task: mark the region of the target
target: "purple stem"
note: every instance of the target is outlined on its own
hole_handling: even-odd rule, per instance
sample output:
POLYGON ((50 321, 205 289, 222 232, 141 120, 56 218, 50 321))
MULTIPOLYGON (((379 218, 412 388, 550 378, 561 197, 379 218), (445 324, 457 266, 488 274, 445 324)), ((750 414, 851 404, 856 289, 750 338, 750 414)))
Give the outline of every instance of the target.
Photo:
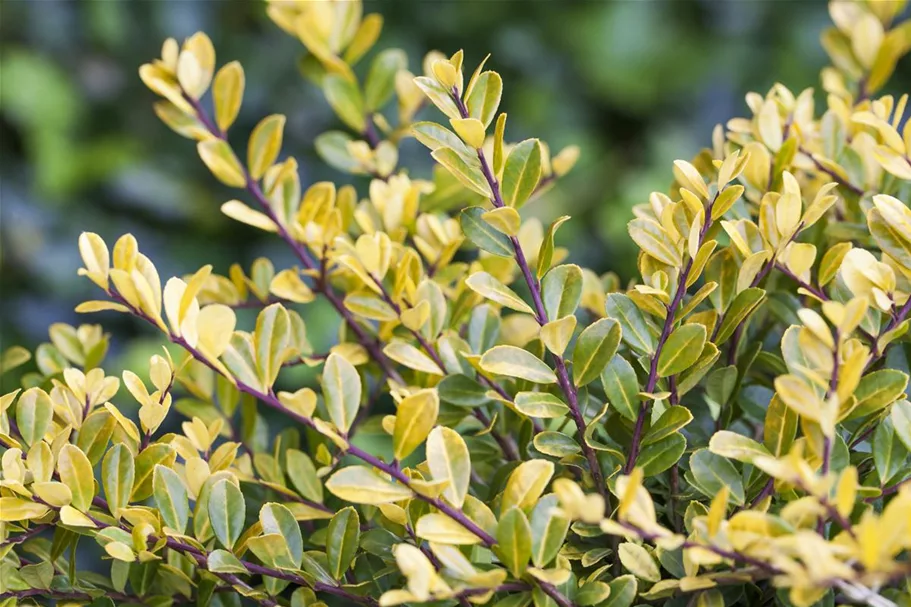
MULTIPOLYGON (((577 393, 570 379, 564 359, 554 353, 555 369, 559 384, 566 397, 570 413, 575 423, 580 445, 587 459, 594 484, 598 492, 609 502, 609 497, 600 464, 594 451, 588 443, 585 437, 587 426, 578 404, 577 393)), ((548 317, 542 299, 540 283, 533 274, 517 237, 511 235, 510 240, 515 253, 515 259, 523 275, 532 297, 536 319, 540 326, 548 323, 548 317)), ((491 201, 494 207, 501 208, 505 206, 497 179, 493 173, 482 149, 478 148, 477 153, 481 170, 490 188, 492 195, 491 201)), ((452 89, 451 96, 463 118, 469 118, 470 114, 457 89, 452 89)))
MULTIPOLYGON (((646 393, 653 393, 657 385, 658 379, 658 364, 659 358, 676 322, 676 314, 686 292, 687 280, 694 264, 694 260, 691 256, 679 277, 675 295, 668 308, 661 334, 654 353, 651 359, 648 380, 645 390, 646 393)), ((650 403, 644 401, 640 406, 633 434, 629 455, 623 469, 624 474, 629 474, 634 468, 640 451, 642 436, 646 419, 650 408, 650 403)), ((704 222, 699 234, 698 244, 702 245, 712 224, 712 210, 717 194, 715 198, 709 203, 705 210, 704 222)))

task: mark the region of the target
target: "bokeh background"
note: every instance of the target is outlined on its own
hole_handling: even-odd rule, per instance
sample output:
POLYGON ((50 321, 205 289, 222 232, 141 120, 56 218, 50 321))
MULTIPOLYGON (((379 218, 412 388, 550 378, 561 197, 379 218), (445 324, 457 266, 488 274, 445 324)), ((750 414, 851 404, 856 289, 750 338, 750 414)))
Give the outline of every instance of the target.
MULTIPOLYGON (((112 314, 85 320, 73 312, 74 305, 94 294, 89 282, 75 275, 80 262, 75 241, 82 230, 98 231, 110 245, 121 233, 133 232, 165 277, 193 271, 210 261, 221 274, 236 260, 247 266, 259 255, 270 256, 280 268, 293 262, 278 240, 227 219, 217 209, 232 194, 217 184, 196 156, 193 144, 171 132, 151 112, 152 95, 137 78, 138 65, 158 55, 162 40, 205 30, 214 40, 219 64, 239 58, 246 68, 247 90, 241 115, 232 132, 241 146, 258 119, 274 111, 288 115, 284 151, 300 158, 304 183, 327 178, 342 182, 350 179, 323 166, 313 153, 314 136, 339 125, 318 90, 297 74, 296 63, 304 48, 266 19, 263 2, 216 0, 123 1, 113 0, 3 0, 0 81, 0 345, 21 344, 31 348, 45 340, 51 322, 101 322, 113 333, 111 374, 133 360, 140 369, 159 340, 128 319, 112 314)), ((764 92, 777 80, 795 90, 818 85, 818 71, 827 61, 817 39, 829 22, 825 1, 643 1, 401 0, 367 3, 366 11, 383 13, 386 24, 380 48, 398 46, 408 51, 413 72, 428 49, 464 50, 470 67, 491 51, 491 66, 505 77, 503 109, 509 113, 510 140, 539 135, 555 149, 574 142, 581 146, 583 158, 571 174, 527 211, 547 220, 566 213, 575 218, 560 230, 558 244, 572 244, 573 260, 600 271, 615 270, 626 280, 635 271, 635 252, 625 230, 632 206, 670 183, 672 159, 691 156, 709 142, 713 125, 745 113, 744 94, 752 90, 764 92)), ((337 322, 330 310, 314 305, 307 312, 313 342, 330 339, 337 322)), ((429 175, 429 157, 412 141, 404 151, 418 175, 429 175)), ((903 62, 891 87, 909 91, 908 61, 903 62)), ((354 182, 365 194, 367 182, 354 182)))

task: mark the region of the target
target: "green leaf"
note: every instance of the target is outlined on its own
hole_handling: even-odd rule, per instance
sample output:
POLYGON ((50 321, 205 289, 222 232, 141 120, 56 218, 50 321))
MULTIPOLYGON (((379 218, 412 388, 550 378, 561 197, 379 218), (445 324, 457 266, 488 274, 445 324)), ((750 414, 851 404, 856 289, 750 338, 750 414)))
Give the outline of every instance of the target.
POLYGON ((582 286, 582 271, 578 266, 569 264, 555 267, 544 276, 541 283, 542 297, 546 315, 549 320, 560 319, 574 314, 581 300, 582 286))
POLYGON ((119 518, 119 510, 128 506, 134 486, 135 472, 133 455, 125 444, 119 443, 111 448, 104 457, 102 465, 102 481, 105 495, 111 513, 115 518, 119 518))
POLYGON ((250 175, 253 179, 260 179, 275 162, 280 152, 283 136, 283 131, 286 120, 285 116, 276 114, 264 118, 254 129, 250 137, 248 148, 248 164, 250 175))
POLYGON ((752 287, 744 290, 738 293, 723 316, 723 320, 716 337, 713 341, 718 346, 722 345, 731 337, 738 326, 745 322, 759 307, 765 297, 765 291, 760 288, 752 287))
POLYGON ((542 278, 550 268, 553 258, 555 247, 554 236, 559 227, 566 221, 570 219, 570 216, 565 215, 556 219, 549 227, 540 246, 537 261, 537 278, 542 278))
POLYGON ((742 478, 732 463, 725 458, 715 454, 707 449, 699 449, 693 453, 690 459, 690 467, 698 489, 711 498, 718 494, 725 486, 729 489, 731 498, 736 505, 743 505, 745 500, 742 478))
POLYGON ((487 389, 473 378, 461 374, 447 375, 437 386, 439 397, 442 402, 461 407, 480 407, 491 400, 487 395, 487 389))
POLYGON ((471 462, 469 450, 463 438, 455 431, 447 427, 439 426, 430 431, 426 444, 426 461, 432 477, 435 481, 448 481, 448 485, 443 489, 443 496, 456 507, 461 507, 465 500, 469 488, 471 472, 471 462))
POLYGON ((286 472, 293 485, 303 497, 318 503, 323 503, 323 488, 312 459, 305 453, 296 449, 289 449, 286 453, 286 472))
POLYGON ((365 104, 357 83, 335 74, 330 74, 323 79, 322 86, 328 102, 338 116, 349 128, 358 133, 363 133, 366 127, 365 110, 365 104))
POLYGON ((50 429, 54 413, 53 404, 48 394, 39 388, 34 387, 27 390, 20 395, 16 408, 16 421, 21 437, 30 446, 41 440, 50 429))
POLYGON ((450 118, 461 118, 461 113, 452 98, 450 92, 437 82, 435 78, 425 76, 421 76, 414 79, 414 82, 434 104, 437 108, 450 118))
POLYGON ((873 453, 874 463, 882 485, 886 485, 901 472, 905 469, 905 465, 908 455, 908 450, 901 440, 897 440, 892 418, 890 416, 883 419, 876 428, 873 440, 873 453))
POLYGON ((766 415, 764 426, 764 445, 773 456, 780 457, 789 453, 796 436, 799 418, 798 414, 792 409, 776 394, 770 402, 766 415))
POLYGON ((648 445, 664 439, 687 425, 692 421, 693 417, 692 413, 684 407, 675 405, 667 408, 645 434, 642 440, 642 445, 648 445))
POLYGON ((554 514, 558 501, 556 494, 551 494, 540 499, 533 509, 530 520, 530 525, 532 541, 532 563, 539 568, 546 568, 556 557, 564 543, 570 522, 567 518, 554 514))
POLYGON ((229 551, 218 549, 211 552, 208 557, 208 569, 213 572, 220 573, 237 573, 246 574, 248 571, 237 557, 229 551))
POLYGON ((543 454, 553 457, 560 458, 575 454, 581 452, 581 448, 578 442, 572 437, 562 432, 550 431, 545 430, 535 434, 533 442, 535 448, 543 454))
POLYGON ((394 91, 396 73, 407 68, 407 57, 403 50, 397 49, 388 49, 378 53, 372 63, 364 85, 364 99, 365 107, 368 112, 374 111, 382 107, 391 97, 394 91))
POLYGON ((711 452, 722 457, 739 461, 745 463, 752 463, 755 457, 760 456, 769 456, 771 455, 766 447, 754 440, 739 434, 724 430, 715 433, 712 437, 709 443, 709 448, 711 452))
POLYGON ((531 459, 520 464, 511 472, 501 499, 501 511, 506 511, 513 507, 517 507, 524 510, 533 506, 544 491, 554 473, 554 463, 541 459, 531 459))
POLYGON ((336 513, 329 522, 326 539, 326 554, 329 566, 329 571, 336 580, 341 580, 353 561, 358 547, 360 535, 360 520, 357 512, 354 508, 349 506, 336 513))
POLYGON ((896 369, 884 369, 868 374, 863 377, 855 390, 854 395, 857 400, 857 404, 847 417, 848 420, 865 417, 882 409, 903 395, 908 382, 908 374, 896 369))
POLYGON ((231 550, 243 531, 246 509, 245 499, 241 491, 236 484, 227 479, 222 479, 214 484, 209 495, 207 508, 211 527, 217 539, 226 549, 231 550))
POLYGON ((371 468, 360 466, 349 466, 334 473, 325 484, 326 488, 334 495, 342 500, 358 504, 380 504, 398 501, 414 496, 409 488, 399 483, 395 483, 382 476, 371 468))
POLYGON ((534 310, 513 291, 490 274, 486 272, 478 272, 473 274, 466 279, 466 285, 474 291, 484 297, 494 302, 520 312, 534 314, 534 310))
POLYGON ((130 501, 143 501, 153 494, 153 473, 158 464, 171 468, 176 461, 177 453, 171 445, 164 443, 152 443, 136 457, 134 486, 130 501))
POLYGON ((57 469, 61 480, 72 492, 72 500, 71 505, 76 509, 82 512, 88 511, 95 493, 94 480, 92 465, 86 455, 77 447, 71 444, 65 444, 60 451, 57 462, 57 469))
POLYGON ((665 377, 683 372, 696 362, 699 358, 706 340, 706 327, 696 323, 684 325, 673 331, 667 340, 659 356, 658 365, 658 373, 660 377, 665 377))
POLYGON ((465 235, 474 245, 491 254, 503 257, 513 257, 514 251, 509 237, 494 228, 481 217, 486 211, 481 207, 467 207, 460 215, 460 224, 465 235))
POLYGON ((76 441, 76 446, 86 454, 93 466, 102 458, 114 431, 118 424, 114 417, 105 409, 99 409, 89 415, 83 423, 79 431, 76 441))
POLYGON ((466 100, 466 105, 470 116, 479 120, 484 124, 485 128, 491 123, 498 109, 502 93, 502 79, 498 73, 491 71, 485 71, 479 75, 470 91, 466 100))
POLYGON ((896 435, 902 442, 907 449, 911 451, 911 402, 905 400, 901 400, 893 405, 890 413, 890 417, 896 435))
POLYGON ((503 202, 510 207, 519 208, 527 201, 538 185, 542 171, 541 154, 541 143, 536 139, 529 139, 516 144, 512 149, 507 157, 503 172, 501 191, 503 202))
POLYGON ((614 578, 609 584, 611 590, 609 598, 603 607, 630 607, 632 604, 638 592, 638 581, 633 575, 624 575, 614 578))
POLYGON ((621 330, 620 325, 615 319, 603 318, 588 326, 579 336, 576 342, 573 353, 573 381, 576 386, 586 385, 597 379, 616 353, 621 339, 621 330))
POLYGON ((556 383, 557 379, 552 369, 541 360, 529 352, 515 346, 501 345, 490 349, 480 359, 480 367, 485 371, 492 374, 521 378, 539 384, 545 384, 556 383))
POLYGON ((542 418, 560 418, 566 415, 569 411, 568 405, 558 397, 552 394, 544 392, 519 392, 515 397, 514 402, 516 409, 522 413, 531 417, 542 418))
POLYGON ((157 508, 165 525, 181 535, 185 532, 189 516, 189 510, 187 490, 183 482, 174 470, 161 465, 156 465, 153 474, 153 493, 157 508))
POLYGON ((515 578, 521 578, 532 555, 531 527, 525 514, 521 509, 512 507, 500 519, 497 529, 497 553, 503 563, 515 578))
POLYGON ((586 607, 601 604, 610 596, 611 588, 607 583, 599 581, 590 581, 581 585, 574 599, 574 603, 580 607, 586 607))
POLYGON ((679 461, 686 449, 686 439, 682 434, 676 432, 663 439, 643 447, 636 462, 637 466, 642 468, 644 477, 650 477, 662 473, 679 461))
POLYGON ((322 389, 327 409, 331 420, 342 432, 347 433, 354 421, 359 410, 362 388, 360 376, 354 366, 338 353, 331 353, 325 363, 322 376, 322 389))
POLYGON ((661 580, 661 576, 658 564, 652 555, 643 547, 637 544, 630 542, 624 542, 619 546, 618 553, 619 558, 624 567, 638 578, 651 582, 657 582, 661 580))
POLYGON ((339 131, 328 131, 317 136, 314 142, 314 146, 318 154, 327 164, 336 169, 348 173, 362 173, 361 162, 352 155, 349 149, 349 145, 354 139, 350 134, 339 131))
POLYGON ((425 389, 417 392, 403 399, 399 404, 397 408, 393 433, 393 452, 396 459, 400 461, 406 457, 422 444, 436 423, 439 410, 439 397, 434 389, 425 389))
POLYGON ((601 372, 601 382, 609 402, 614 409, 623 417, 631 421, 636 420, 640 406, 640 402, 638 397, 639 389, 638 379, 633 368, 627 360, 618 354, 615 354, 607 365, 601 372))
POLYGON ((621 325, 623 340, 632 348, 641 353, 652 353, 655 348, 655 339, 651 333, 642 313, 627 295, 616 293, 607 294, 606 303, 606 313, 608 317, 617 320, 621 325))
POLYGON ((299 524, 289 509, 284 505, 270 502, 263 505, 260 511, 259 518, 264 534, 276 534, 282 537, 287 546, 288 551, 295 568, 299 568, 303 559, 303 540, 299 524))
POLYGON ((262 310, 257 318, 254 339, 257 372, 263 386, 270 387, 274 384, 283 363, 288 355, 290 331, 290 323, 287 310, 280 304, 276 303, 269 306, 262 310))
POLYGON ((493 196, 488 182, 484 176, 478 163, 468 161, 454 149, 447 147, 440 147, 431 153, 432 157, 443 166, 467 188, 479 194, 488 198, 493 196))

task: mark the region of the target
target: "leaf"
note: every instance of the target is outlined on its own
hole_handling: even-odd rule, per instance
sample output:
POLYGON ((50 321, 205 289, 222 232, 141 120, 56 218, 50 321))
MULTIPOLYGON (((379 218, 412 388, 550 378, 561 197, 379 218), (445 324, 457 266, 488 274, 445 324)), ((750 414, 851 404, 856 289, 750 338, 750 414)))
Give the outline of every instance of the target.
POLYGON ((485 71, 478 76, 467 95, 466 104, 470 116, 481 121, 485 128, 492 122, 500 103, 503 85, 501 76, 497 73, 492 71, 485 71))
POLYGON ((667 340, 659 356, 658 365, 658 373, 660 377, 666 377, 678 374, 684 371, 694 364, 699 358, 706 340, 706 328, 703 324, 685 324, 673 331, 667 340))
POLYGON ((227 142, 221 139, 211 138, 198 142, 197 149, 199 154, 204 163, 218 180, 230 187, 240 188, 246 186, 246 179, 244 171, 233 151, 227 142))
POLYGON ((177 453, 171 445, 163 443, 152 443, 136 457, 134 486, 130 501, 143 501, 152 495, 153 476, 155 467, 160 464, 170 468, 176 460, 177 453))
POLYGON ((778 395, 774 395, 770 403, 766 415, 764 426, 764 445, 773 456, 780 457, 788 453, 796 435, 798 423, 798 414, 784 403, 778 395))
POLYGON ((660 223, 651 218, 638 218, 629 222, 628 231, 633 241, 647 254, 659 262, 677 268, 682 265, 682 255, 681 250, 672 240, 660 223))
POLYGON ((0 497, 0 522, 12 522, 28 520, 44 517, 50 510, 47 506, 19 498, 15 497, 0 497))
POLYGON ((57 469, 61 480, 73 493, 72 506, 82 512, 88 511, 95 493, 94 480, 92 465, 84 452, 74 445, 70 444, 65 444, 60 451, 57 461, 57 469))
POLYGON ((533 443, 536 449, 543 454, 558 458, 561 458, 581 452, 581 448, 578 442, 570 436, 561 432, 549 431, 545 430, 534 435, 533 443))
POLYGON ((569 408, 566 403, 556 396, 552 394, 544 392, 519 392, 515 397, 514 402, 516 409, 522 413, 531 417, 542 418, 560 418, 564 416, 569 412, 569 408))
POLYGON ((207 560, 208 570, 217 573, 236 573, 244 574, 249 573, 240 560, 230 552, 220 549, 216 549, 209 553, 207 560))
POLYGON ((466 187, 479 194, 488 198, 492 197, 490 186, 476 162, 469 162, 454 149, 447 147, 440 147, 430 154, 438 163, 444 167, 466 187))
POLYGON ((642 470, 645 477, 655 476, 667 470, 680 460, 686 449, 686 439, 681 433, 676 432, 663 439, 645 446, 642 449, 636 463, 642 470))
POLYGON ((478 149, 483 146, 485 138, 485 129, 483 124, 478 120, 474 118, 459 118, 455 119, 451 119, 450 123, 456 133, 463 142, 469 147, 473 149, 478 149))
POLYGON ((513 258, 514 252, 510 239, 503 233, 492 226, 482 217, 486 211, 481 207, 470 207, 463 210, 460 215, 460 225, 466 237, 475 245, 486 252, 502 257, 513 258))
POLYGON ((102 464, 102 481, 105 495, 111 513, 115 518, 119 518, 119 510, 128 506, 134 486, 135 475, 134 458, 132 454, 125 444, 120 443, 113 446, 104 457, 102 464))
POLYGON ((364 85, 364 103, 366 111, 375 111, 385 105, 392 95, 395 89, 395 77, 398 72, 407 68, 407 57, 403 50, 397 49, 387 49, 377 54, 372 63, 364 85))
POLYGON ((572 358, 573 364, 573 381, 576 386, 584 386, 597 379, 616 353, 621 339, 621 330, 619 322, 613 319, 603 318, 588 326, 579 336, 575 345, 572 358))
POLYGON ((436 362, 427 355, 412 344, 400 340, 396 340, 389 343, 383 350, 384 354, 389 358, 409 368, 417 371, 434 375, 444 375, 444 370, 439 367, 436 362))
POLYGON ((861 379, 854 392, 857 403, 848 416, 848 420, 865 417, 882 409, 903 395, 908 382, 908 374, 896 369, 882 369, 866 375, 861 379))
POLYGON ((692 421, 693 417, 692 413, 684 407, 675 405, 667 408, 645 434, 642 440, 642 445, 648 445, 660 441, 673 434, 687 425, 692 421))
POLYGON ((573 336, 577 323, 577 318, 571 314, 562 318, 547 323, 540 328, 539 337, 541 341, 549 351, 558 356, 563 356, 573 336))
POLYGON ((758 456, 763 456, 767 457, 771 455, 768 450, 761 444, 745 436, 728 431, 723 430, 715 433, 712 437, 709 443, 709 448, 711 452, 722 457, 736 460, 745 463, 752 463, 753 459, 758 456))
POLYGON ((246 509, 245 499, 239 487, 228 479, 223 479, 218 481, 213 485, 209 496, 207 508, 211 527, 217 539, 226 549, 231 550, 243 532, 246 509))
POLYGON ((473 545, 483 541, 478 536, 447 515, 439 513, 424 514, 418 521, 415 530, 416 536, 431 542, 449 545, 473 545))
POLYGON ((296 449, 288 449, 285 455, 286 459, 286 472, 293 485, 303 497, 318 503, 323 503, 323 488, 312 460, 306 453, 296 449))
POLYGON ((325 363, 322 376, 322 389, 327 409, 331 420, 343 433, 347 433, 356 418, 360 404, 362 386, 360 377, 354 366, 339 354, 331 353, 325 363))
POLYGON ((623 417, 631 421, 635 421, 638 415, 640 404, 638 397, 639 389, 638 379, 633 368, 625 358, 618 354, 613 356, 608 364, 601 372, 601 382, 611 406, 623 417))
POLYGON ((602 605, 602 607, 630 607, 636 596, 638 591, 638 583, 635 577, 631 575, 625 575, 614 578, 609 584, 611 591, 607 602, 602 605))
POLYGON ((324 485, 335 496, 345 501, 360 504, 371 504, 375 505, 403 500, 413 497, 412 491, 407 487, 399 483, 394 483, 370 468, 362 466, 349 466, 334 473, 324 485))
POLYGON ((577 265, 562 265, 553 268, 543 278, 541 284, 542 297, 547 319, 554 320, 573 315, 581 300, 582 288, 582 271, 577 265))
POLYGON ((620 322, 623 340, 632 348, 641 353, 653 353, 655 346, 655 340, 652 335, 641 311, 628 296, 617 293, 607 294, 606 303, 606 315, 620 322))
POLYGON ((468 493, 470 483, 471 467, 470 453, 464 440, 456 431, 439 425, 431 431, 426 441, 426 461, 432 477, 435 481, 449 481, 443 491, 443 497, 456 507, 461 507, 468 493))
POLYGON ((189 516, 188 496, 186 487, 175 471, 162 465, 156 465, 153 474, 153 493, 158 511, 165 525, 181 535, 185 532, 189 516))
POLYGON ((263 505, 260 511, 259 518, 264 534, 275 534, 284 539, 290 559, 295 568, 300 568, 303 558, 303 540, 300 527, 290 510, 282 504, 269 502, 263 505))
POLYGON ((341 120, 356 133, 363 133, 366 128, 365 103, 356 82, 335 74, 330 74, 323 79, 322 86, 324 93, 329 104, 341 120))
POLYGON ((20 435, 26 444, 30 446, 41 440, 51 428, 54 412, 53 404, 48 394, 39 388, 33 386, 20 395, 16 407, 16 422, 20 435))
POLYGON ((422 444, 436 423, 439 410, 439 399, 436 390, 429 389, 419 391, 403 399, 399 404, 397 408, 393 433, 393 449, 394 457, 400 461, 409 455, 422 444))
POLYGON ((876 428, 873 440, 873 457, 877 473, 883 486, 888 485, 893 478, 905 469, 905 462, 908 455, 908 451, 902 441, 896 439, 896 433, 891 416, 883 419, 876 428))
POLYGON ((550 225, 541 243, 537 260, 537 278, 542 278, 550 268, 553 258, 555 248, 554 237, 557 230, 563 223, 570 219, 570 216, 565 215, 558 218, 550 225))
POLYGON ((726 342, 728 338, 732 335, 738 326, 745 322, 754 313, 765 298, 765 290, 753 287, 744 290, 738 293, 723 316, 723 320, 716 337, 713 341, 718 346, 726 342))
POLYGON ((512 507, 500 519, 497 529, 497 553, 503 563, 515 578, 521 578, 532 554, 531 528, 525 514, 520 508, 512 507))
POLYGON ((619 545, 618 554, 620 561, 624 567, 638 578, 651 582, 657 582, 661 580, 661 576, 658 565, 653 556, 643 546, 629 542, 625 542, 619 545))
POLYGON ((894 403, 891 410, 890 417, 895 434, 902 442, 907 449, 911 452, 911 402, 905 400, 894 403))
POLYGON ((564 544, 570 521, 563 516, 554 513, 555 507, 559 504, 556 495, 544 496, 536 505, 531 513, 530 523, 532 542, 532 561, 535 566, 541 568, 547 567, 557 556, 564 544))
POLYGON ((699 449, 693 453, 690 459, 690 465, 693 476, 697 482, 697 488, 710 498, 718 494, 726 486, 734 503, 738 505, 744 505, 744 491, 742 479, 734 466, 728 460, 705 449, 699 449))
POLYGON ((276 224, 266 215, 252 209, 238 200, 232 200, 225 203, 221 206, 221 212, 227 216, 237 221, 268 232, 277 232, 276 224))
POLYGON ((528 139, 517 144, 512 148, 506 160, 503 173, 501 192, 504 205, 519 209, 529 198, 539 183, 542 170, 542 155, 540 142, 536 139, 528 139))
POLYGON ((227 131, 234 122, 239 112, 242 102, 245 85, 245 75, 241 64, 236 61, 232 61, 221 68, 215 76, 212 90, 214 102, 216 123, 221 131, 227 131))
POLYGON ((337 580, 342 580, 345 573, 352 564, 358 547, 360 535, 360 520, 357 512, 354 508, 349 506, 340 510, 333 516, 328 525, 326 539, 326 554, 329 567, 329 573, 337 580))
POLYGON ((514 507, 525 509, 532 507, 544 491, 554 473, 554 465, 549 461, 541 459, 532 459, 519 464, 509 476, 501 500, 501 511, 506 511, 514 507))
POLYGON ((466 279, 466 284, 474 291, 484 297, 499 304, 520 312, 523 312, 534 315, 534 310, 517 295, 517 294, 487 272, 478 272, 473 274, 466 279))
POLYGON ((287 311, 281 304, 275 303, 262 310, 257 317, 254 335, 254 346, 256 354, 256 363, 257 373, 263 386, 270 387, 274 384, 283 363, 288 357, 288 351, 290 335, 290 319, 287 311))
POLYGON ((552 369, 531 353, 515 346, 501 345, 490 349, 482 356, 479 363, 481 368, 488 373, 524 379, 535 383, 544 384, 556 383, 557 379, 552 369))
POLYGON ((472 378, 461 374, 455 374, 446 376, 437 386, 439 397, 442 402, 461 407, 480 407, 490 401, 486 388, 472 378))

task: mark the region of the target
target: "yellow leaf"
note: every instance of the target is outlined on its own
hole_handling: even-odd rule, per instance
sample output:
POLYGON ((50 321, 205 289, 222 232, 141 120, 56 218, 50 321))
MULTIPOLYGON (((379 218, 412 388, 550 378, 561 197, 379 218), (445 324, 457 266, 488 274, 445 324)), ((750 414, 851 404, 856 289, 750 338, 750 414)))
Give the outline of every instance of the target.
POLYGON ((569 315, 557 320, 552 321, 544 325, 540 330, 540 336, 542 341, 549 350, 556 355, 562 356, 568 345, 573 335, 577 322, 576 316, 569 315))
POLYGON ((200 157, 215 177, 227 186, 240 188, 246 186, 246 178, 243 169, 233 151, 225 140, 215 138, 211 138, 197 143, 197 149, 200 157))
POLYGON ((284 115, 275 114, 265 118, 256 126, 251 135, 248 146, 248 166, 251 177, 257 180, 261 178, 276 160, 280 152, 286 119, 284 115))
POLYGON ((531 353, 515 346, 501 345, 490 349, 482 356, 479 364, 484 371, 493 374, 515 377, 541 384, 556 383, 557 379, 552 369, 531 353))
POLYGON ((480 217, 499 231, 509 236, 516 236, 521 228, 521 218, 518 211, 511 207, 501 207, 485 212, 480 217))
POLYGON ((483 146, 485 138, 485 131, 484 124, 476 118, 452 118, 450 123, 458 136, 471 148, 478 149, 483 146))
POLYGON ((224 132, 234 123, 240 109, 243 97, 245 85, 245 76, 244 71, 240 63, 236 61, 232 61, 221 68, 215 77, 212 91, 214 101, 216 122, 219 128, 224 132))
POLYGON ((401 460, 406 457, 424 442, 436 422, 439 411, 439 398, 435 389, 428 389, 419 391, 407 397, 400 402, 397 408, 393 433, 393 452, 396 459, 401 460))
POLYGON ((473 545, 483 541, 479 537, 445 514, 437 513, 425 514, 418 521, 414 533, 419 537, 432 542, 449 545, 473 545))
POLYGON ((505 512, 514 507, 526 509, 535 505, 554 474, 554 466, 552 462, 541 459, 533 459, 522 463, 511 472, 501 499, 501 511, 505 512))
POLYGON ((275 224, 269 217, 264 214, 254 210, 237 200, 232 200, 222 205, 221 210, 227 216, 235 220, 268 232, 276 232, 277 228, 275 224))

